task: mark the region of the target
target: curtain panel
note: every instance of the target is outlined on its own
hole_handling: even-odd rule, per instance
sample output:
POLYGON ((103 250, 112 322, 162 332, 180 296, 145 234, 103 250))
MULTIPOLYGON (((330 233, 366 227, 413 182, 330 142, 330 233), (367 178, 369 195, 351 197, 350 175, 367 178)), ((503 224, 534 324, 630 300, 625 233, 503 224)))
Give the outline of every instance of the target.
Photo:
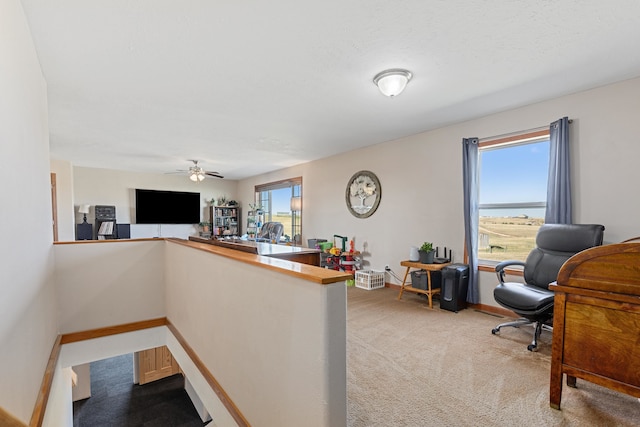
POLYGON ((550 147, 549 170, 545 219, 545 223, 572 224, 572 208, 570 174, 569 125, 568 117, 564 117, 550 124, 550 147))
POLYGON ((462 140, 463 168, 463 187, 464 209, 465 244, 468 256, 469 272, 469 286, 467 296, 467 302, 475 304, 479 303, 478 268, 478 240, 479 210, 478 206, 479 172, 478 168, 479 156, 479 139, 475 138, 465 138, 462 140))

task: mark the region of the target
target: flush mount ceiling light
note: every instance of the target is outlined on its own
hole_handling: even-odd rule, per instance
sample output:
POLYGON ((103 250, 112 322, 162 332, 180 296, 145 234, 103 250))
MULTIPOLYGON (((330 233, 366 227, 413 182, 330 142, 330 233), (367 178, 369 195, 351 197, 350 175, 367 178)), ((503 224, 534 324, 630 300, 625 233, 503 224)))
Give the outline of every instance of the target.
POLYGON ((381 72, 376 75, 373 80, 383 94, 389 97, 393 97, 399 95, 405 88, 407 84, 412 78, 412 73, 407 70, 401 69, 390 69, 381 72))

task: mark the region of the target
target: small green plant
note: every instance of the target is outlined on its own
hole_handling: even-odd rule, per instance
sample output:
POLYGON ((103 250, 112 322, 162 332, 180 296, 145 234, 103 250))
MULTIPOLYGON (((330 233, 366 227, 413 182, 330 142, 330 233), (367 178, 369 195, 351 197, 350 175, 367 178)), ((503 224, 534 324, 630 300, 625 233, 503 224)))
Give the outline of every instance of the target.
POLYGON ((257 203, 253 204, 249 204, 250 210, 256 212, 256 214, 260 211, 264 210, 263 209, 261 205, 257 203))
POLYGON ((425 252, 429 252, 433 250, 433 244, 430 242, 424 242, 419 249, 419 251, 425 252))

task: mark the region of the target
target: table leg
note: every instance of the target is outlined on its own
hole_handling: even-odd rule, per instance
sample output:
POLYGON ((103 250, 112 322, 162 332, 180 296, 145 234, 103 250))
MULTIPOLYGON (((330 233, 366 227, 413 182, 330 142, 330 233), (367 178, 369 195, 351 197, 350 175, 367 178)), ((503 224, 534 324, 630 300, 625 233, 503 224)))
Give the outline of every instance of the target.
POLYGON ((400 291, 398 296, 398 300, 400 300, 402 296, 404 289, 407 277, 409 273, 410 269, 410 267, 407 267, 404 276, 400 291))
POLYGON ((428 295, 427 293, 428 299, 429 308, 431 309, 433 308, 432 299, 432 288, 431 275, 431 271, 427 269, 428 295))

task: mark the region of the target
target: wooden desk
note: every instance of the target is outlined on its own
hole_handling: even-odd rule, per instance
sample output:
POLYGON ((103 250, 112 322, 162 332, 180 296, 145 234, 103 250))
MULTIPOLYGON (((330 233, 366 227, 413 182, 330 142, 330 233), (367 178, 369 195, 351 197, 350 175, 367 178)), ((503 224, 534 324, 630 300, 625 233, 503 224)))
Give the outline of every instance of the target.
POLYGON ((625 243, 601 246, 582 251, 568 260, 559 271, 557 282, 548 287, 555 292, 550 389, 550 407, 560 409, 563 373, 567 375, 567 386, 576 387, 576 377, 640 398, 640 288, 640 243, 625 243))
POLYGON ((320 250, 316 249, 274 244, 263 242, 248 241, 239 239, 226 239, 222 240, 214 239, 206 239, 190 235, 189 240, 227 248, 249 253, 292 261, 309 265, 320 266, 320 250))
POLYGON ((433 295, 440 293, 440 288, 436 289, 432 289, 431 272, 441 270, 451 263, 435 264, 423 264, 419 262, 407 261, 402 261, 400 265, 406 267, 406 269, 400 291, 397 299, 400 300, 404 291, 412 292, 427 295, 428 298, 429 308, 433 309, 432 299, 433 295), (407 277, 409 274, 411 268, 421 269, 427 271, 427 289, 425 290, 414 288, 410 285, 406 284, 407 277))

